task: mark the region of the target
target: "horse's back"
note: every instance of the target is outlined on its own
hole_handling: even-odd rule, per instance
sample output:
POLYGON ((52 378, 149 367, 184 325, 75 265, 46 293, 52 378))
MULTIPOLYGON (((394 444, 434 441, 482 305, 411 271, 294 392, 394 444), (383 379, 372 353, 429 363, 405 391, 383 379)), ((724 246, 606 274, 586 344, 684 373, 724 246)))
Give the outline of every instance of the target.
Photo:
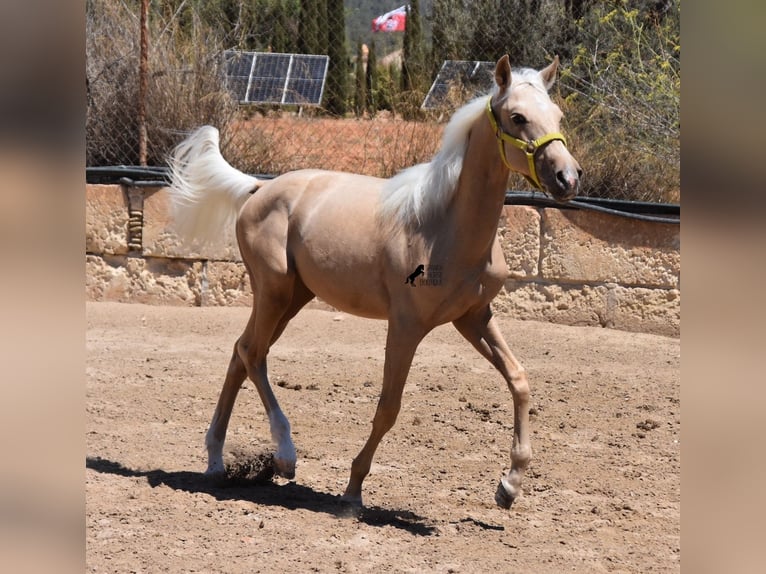
POLYGON ((346 208, 369 210, 378 199, 380 187, 385 180, 364 175, 313 169, 307 169, 288 172, 264 183, 248 201, 251 212, 244 217, 253 217, 253 212, 268 215, 275 210, 286 208, 290 216, 313 212, 320 206, 327 206, 334 210, 346 208))

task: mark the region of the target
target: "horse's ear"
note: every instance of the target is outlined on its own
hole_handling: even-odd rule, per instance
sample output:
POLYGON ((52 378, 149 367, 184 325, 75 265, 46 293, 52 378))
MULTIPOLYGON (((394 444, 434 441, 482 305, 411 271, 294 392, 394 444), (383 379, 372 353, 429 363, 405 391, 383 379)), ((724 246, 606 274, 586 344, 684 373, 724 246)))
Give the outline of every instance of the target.
POLYGON ((559 58, 556 54, 552 63, 547 66, 547 67, 540 71, 541 76, 543 80, 546 90, 550 90, 554 84, 556 79, 556 75, 557 69, 559 65, 559 58))
POLYGON ((497 61, 495 72, 495 80, 501 92, 507 89, 511 83, 511 69, 509 60, 509 56, 505 54, 497 61))

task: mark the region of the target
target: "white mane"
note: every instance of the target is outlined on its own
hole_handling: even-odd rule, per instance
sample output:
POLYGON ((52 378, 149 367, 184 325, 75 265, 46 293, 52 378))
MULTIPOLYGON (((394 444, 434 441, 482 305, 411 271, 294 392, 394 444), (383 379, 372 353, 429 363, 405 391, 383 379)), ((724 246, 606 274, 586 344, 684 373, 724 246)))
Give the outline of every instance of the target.
POLYGON ((430 162, 416 165, 400 172, 383 185, 381 215, 386 219, 403 225, 424 221, 440 211, 449 203, 456 189, 468 140, 468 134, 472 125, 485 109, 487 96, 482 96, 468 103, 455 113, 445 128, 440 149, 430 162))
MULTIPOLYGON (((468 135, 473 124, 484 113, 488 97, 492 97, 497 90, 496 86, 494 92, 488 96, 480 96, 456 111, 444 130, 441 148, 430 162, 416 165, 400 172, 383 185, 380 214, 383 219, 399 225, 405 225, 421 223, 440 213, 450 202, 456 190, 468 141, 468 135)), ((522 83, 529 83, 545 91, 539 72, 528 68, 512 70, 512 86, 522 83)))

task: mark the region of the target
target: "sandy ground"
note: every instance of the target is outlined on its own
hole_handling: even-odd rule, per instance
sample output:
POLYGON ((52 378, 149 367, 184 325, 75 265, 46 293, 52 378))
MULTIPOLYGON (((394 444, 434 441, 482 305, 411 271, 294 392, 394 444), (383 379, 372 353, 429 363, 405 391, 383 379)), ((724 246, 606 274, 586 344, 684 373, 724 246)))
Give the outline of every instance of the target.
MULTIPOLYGON (((513 417, 511 396, 500 376, 448 325, 428 335, 415 358, 397 425, 384 439, 365 485, 365 510, 355 515, 338 500, 347 480, 350 462, 366 440, 379 391, 386 324, 315 308, 302 311, 270 354, 271 381, 291 424, 299 458, 294 481, 279 478, 260 484, 225 484, 204 479, 206 456, 203 443, 234 342, 246 323, 248 308, 182 308, 104 303, 87 303, 86 460, 87 572, 158 572, 551 572, 679 572, 680 564, 680 339, 499 318, 510 347, 527 368, 532 389, 532 460, 521 496, 509 512, 493 505, 496 482, 508 466, 513 417)), ((268 426, 254 386, 248 381, 240 393, 229 430, 226 460, 237 461, 269 451, 268 426)))

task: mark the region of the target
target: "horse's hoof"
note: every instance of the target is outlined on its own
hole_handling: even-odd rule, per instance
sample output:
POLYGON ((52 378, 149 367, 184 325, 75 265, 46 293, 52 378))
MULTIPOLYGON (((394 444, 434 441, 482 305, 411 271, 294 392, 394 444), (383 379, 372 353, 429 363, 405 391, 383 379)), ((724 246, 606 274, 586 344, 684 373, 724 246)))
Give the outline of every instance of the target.
POLYGON ((352 485, 350 481, 341 497, 341 501, 348 505, 356 507, 361 508, 363 504, 362 499, 362 492, 361 485, 352 485))
POLYGON ((503 477, 500 481, 495 496, 495 501, 497 505, 505 509, 510 509, 518 494, 517 489, 515 488, 503 477))
POLYGON ((342 502, 353 505, 358 506, 362 506, 362 499, 361 495, 352 495, 345 492, 340 498, 342 502))
POLYGON ((210 477, 217 477, 221 476, 225 474, 225 467, 222 460, 220 461, 209 462, 208 466, 204 474, 205 476, 210 477))
POLYGON ((295 461, 274 458, 274 466, 275 474, 286 479, 291 480, 295 478, 295 468, 296 464, 295 461))
POLYGON ((361 497, 351 496, 345 494, 340 497, 340 503, 337 515, 343 518, 360 519, 364 511, 361 497))
POLYGON ((208 484, 218 486, 226 482, 226 473, 223 469, 219 469, 215 467, 209 467, 202 475, 202 479, 208 484))
POLYGON ((222 470, 215 470, 207 469, 202 475, 208 478, 216 478, 223 477, 226 473, 222 470))
POLYGON ((351 495, 346 493, 341 496, 340 500, 344 503, 350 506, 357 508, 362 508, 363 504, 361 495, 351 495))

